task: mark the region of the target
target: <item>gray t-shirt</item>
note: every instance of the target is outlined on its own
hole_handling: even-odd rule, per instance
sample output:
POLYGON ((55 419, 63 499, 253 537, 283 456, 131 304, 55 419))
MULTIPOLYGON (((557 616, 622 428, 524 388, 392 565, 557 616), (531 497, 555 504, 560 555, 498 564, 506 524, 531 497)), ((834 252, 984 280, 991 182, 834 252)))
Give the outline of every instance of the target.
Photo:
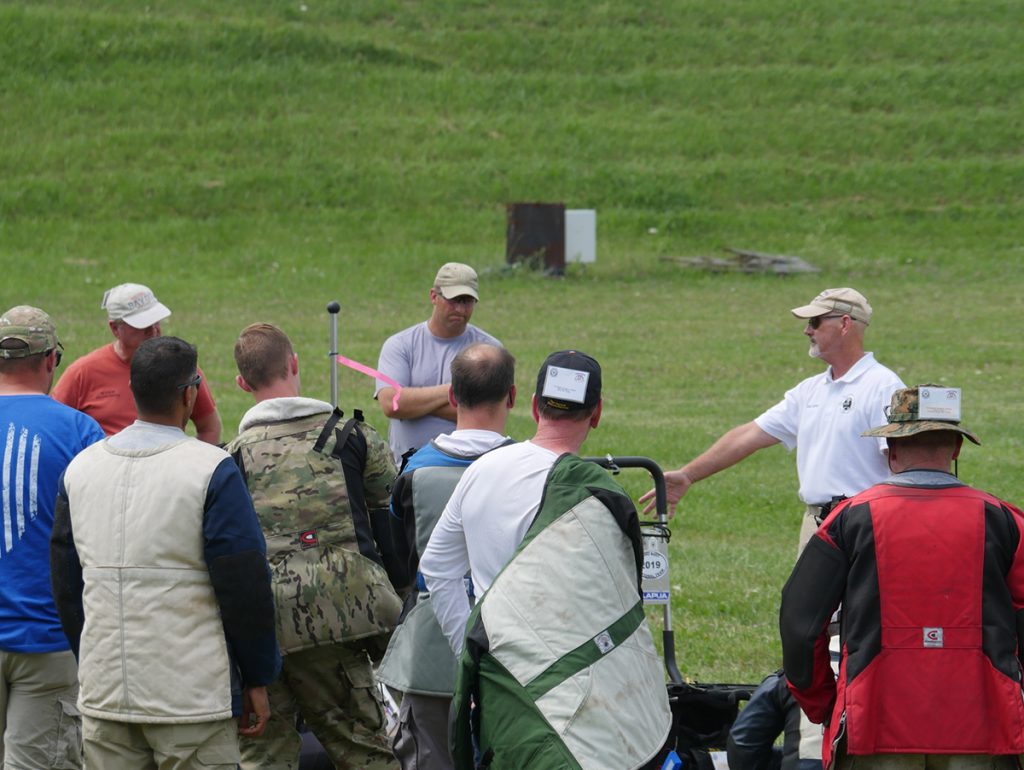
MULTIPOLYGON (((426 321, 399 332, 388 338, 382 347, 377 368, 382 373, 392 378, 404 387, 427 387, 451 383, 450 363, 460 351, 472 344, 480 342, 501 345, 498 340, 470 323, 464 333, 455 338, 438 338, 430 332, 426 321)), ((389 443, 397 464, 410 448, 419 448, 438 435, 455 431, 455 423, 432 415, 414 419, 390 419, 389 443)), ((376 383, 375 397, 388 384, 378 379, 376 383)))

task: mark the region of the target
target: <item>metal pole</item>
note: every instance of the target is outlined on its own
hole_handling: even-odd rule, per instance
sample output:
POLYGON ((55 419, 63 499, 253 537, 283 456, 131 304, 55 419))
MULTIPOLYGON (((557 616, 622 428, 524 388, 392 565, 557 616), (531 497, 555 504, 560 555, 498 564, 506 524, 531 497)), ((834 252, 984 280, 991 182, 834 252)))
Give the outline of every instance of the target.
POLYGON ((328 354, 330 365, 330 394, 332 407, 338 407, 338 388, 337 359, 338 353, 338 314, 341 308, 340 303, 332 300, 326 307, 329 317, 330 350, 328 354))

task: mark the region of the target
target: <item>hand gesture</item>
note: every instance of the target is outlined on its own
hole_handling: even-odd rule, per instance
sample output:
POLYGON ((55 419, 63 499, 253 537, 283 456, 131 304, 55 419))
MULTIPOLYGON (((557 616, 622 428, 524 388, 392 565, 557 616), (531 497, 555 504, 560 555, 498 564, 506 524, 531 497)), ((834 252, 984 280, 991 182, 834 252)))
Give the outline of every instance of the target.
MULTIPOLYGON (((689 476, 682 469, 674 471, 668 471, 664 475, 668 508, 667 515, 670 520, 675 515, 677 504, 693 483, 689 476)), ((651 489, 640 498, 639 503, 647 503, 641 512, 646 515, 651 512, 656 506, 655 490, 651 489)))

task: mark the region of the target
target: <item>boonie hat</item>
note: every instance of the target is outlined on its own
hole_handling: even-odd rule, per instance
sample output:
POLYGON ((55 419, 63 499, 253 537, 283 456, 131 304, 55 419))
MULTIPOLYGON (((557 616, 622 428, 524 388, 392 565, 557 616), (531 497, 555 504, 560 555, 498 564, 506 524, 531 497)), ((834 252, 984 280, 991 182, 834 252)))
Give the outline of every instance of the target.
POLYGON ((444 298, 450 300, 460 296, 470 296, 479 301, 477 272, 471 267, 462 263, 450 262, 440 268, 435 279, 434 286, 444 298))
POLYGON ((891 405, 886 409, 888 424, 865 431, 861 435, 867 437, 872 436, 895 438, 905 437, 928 431, 946 430, 961 433, 974 443, 980 445, 978 438, 970 431, 960 426, 959 422, 960 410, 960 390, 933 384, 925 384, 895 391, 891 400, 891 405), (922 410, 921 401, 933 401, 935 396, 940 402, 946 400, 950 406, 926 406, 924 420, 921 416, 922 410), (948 419, 940 416, 943 412, 951 415, 948 419))
POLYGON ((568 412, 592 409, 600 402, 602 381, 600 365, 595 359, 581 352, 573 350, 564 350, 550 354, 545 360, 539 372, 536 389, 536 398, 550 407, 568 412))
POLYGON ((141 284, 126 283, 114 287, 106 292, 101 303, 101 308, 106 309, 110 321, 120 320, 137 329, 144 329, 170 316, 171 312, 167 307, 158 301, 151 289, 141 284))
POLYGON ((31 306, 23 305, 11 308, 0 317, 0 357, 7 359, 23 358, 49 351, 59 346, 56 329, 49 315, 40 309, 31 306), (10 346, 13 341, 16 346, 10 346))
POLYGON ((807 319, 829 314, 848 315, 855 320, 869 325, 872 313, 872 308, 864 296, 851 287, 825 289, 807 305, 792 309, 792 314, 798 318, 807 319))

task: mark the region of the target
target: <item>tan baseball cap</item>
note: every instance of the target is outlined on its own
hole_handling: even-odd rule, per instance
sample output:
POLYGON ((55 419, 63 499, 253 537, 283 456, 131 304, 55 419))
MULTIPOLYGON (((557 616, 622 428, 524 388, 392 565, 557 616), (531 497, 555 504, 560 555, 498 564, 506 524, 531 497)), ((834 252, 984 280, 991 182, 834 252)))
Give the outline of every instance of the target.
POLYGON ((56 328, 48 314, 38 308, 23 305, 11 308, 0 317, 0 357, 8 359, 23 358, 49 351, 57 347, 58 343, 56 328))
POLYGON ((479 301, 478 288, 478 277, 476 271, 471 267, 462 263, 450 262, 442 266, 436 275, 434 286, 444 298, 450 300, 460 296, 470 296, 479 301))
POLYGON ((809 319, 824 315, 848 315, 853 319, 866 325, 870 323, 872 308, 864 296, 854 289, 848 287, 826 289, 816 296, 809 304, 792 309, 792 314, 801 319, 809 319))
POLYGON ((106 292, 100 306, 107 310, 109 320, 120 320, 137 329, 144 329, 170 316, 171 312, 167 307, 158 301, 151 289, 141 284, 125 283, 114 287, 106 292))

